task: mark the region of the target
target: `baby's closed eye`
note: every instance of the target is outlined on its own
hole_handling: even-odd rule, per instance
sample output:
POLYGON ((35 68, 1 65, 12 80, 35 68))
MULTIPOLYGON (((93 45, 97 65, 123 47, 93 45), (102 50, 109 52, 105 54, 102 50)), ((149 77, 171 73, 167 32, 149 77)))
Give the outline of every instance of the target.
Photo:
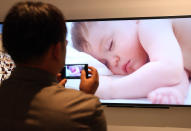
POLYGON ((109 42, 109 46, 108 50, 111 51, 113 46, 113 40, 111 40, 110 44, 109 42))

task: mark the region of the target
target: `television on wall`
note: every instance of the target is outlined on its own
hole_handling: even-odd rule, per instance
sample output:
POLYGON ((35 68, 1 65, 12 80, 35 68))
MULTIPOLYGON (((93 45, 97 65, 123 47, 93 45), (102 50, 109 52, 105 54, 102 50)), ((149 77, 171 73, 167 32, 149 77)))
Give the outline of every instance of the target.
MULTIPOLYGON (((154 107, 173 106, 191 106, 191 85, 190 81, 191 71, 191 16, 166 16, 164 17, 115 18, 103 19, 93 19, 69 20, 66 22, 68 31, 67 38, 68 41, 66 59, 66 64, 83 64, 85 63, 96 68, 99 74, 99 86, 95 94, 95 95, 99 97, 102 104, 114 106, 150 106, 154 107)), ((67 82, 66 86, 69 88, 79 89, 80 79, 76 80, 72 79, 67 82)))

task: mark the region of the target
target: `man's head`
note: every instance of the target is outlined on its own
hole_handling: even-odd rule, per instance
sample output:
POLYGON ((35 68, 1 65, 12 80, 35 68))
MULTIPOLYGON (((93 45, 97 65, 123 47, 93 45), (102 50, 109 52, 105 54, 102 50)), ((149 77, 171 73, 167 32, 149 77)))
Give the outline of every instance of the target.
POLYGON ((66 32, 67 32, 64 18, 61 12, 54 6, 50 4, 47 4, 39 2, 20 2, 13 6, 10 10, 5 18, 3 25, 3 37, 2 35, 3 45, 4 49, 9 53, 16 64, 21 64, 30 63, 31 61, 40 62, 42 57, 51 49, 49 48, 53 49, 58 47, 62 47, 63 49, 64 54, 63 58, 65 61, 65 46, 66 32))
POLYGON ((125 75, 129 74, 133 72, 146 63, 147 59, 147 56, 139 41, 138 34, 138 21, 134 20, 135 21, 113 21, 91 22, 80 22, 74 23, 74 24, 71 31, 72 41, 75 48, 81 51, 83 51, 91 55, 107 66, 113 73, 114 74, 121 75, 125 75))

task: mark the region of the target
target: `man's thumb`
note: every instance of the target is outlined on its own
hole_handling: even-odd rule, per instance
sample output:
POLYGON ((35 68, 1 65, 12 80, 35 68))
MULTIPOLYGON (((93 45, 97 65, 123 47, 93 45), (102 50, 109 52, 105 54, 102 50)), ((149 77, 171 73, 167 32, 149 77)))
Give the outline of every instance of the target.
POLYGON ((82 70, 81 73, 81 81, 85 80, 86 78, 86 74, 85 70, 82 70))
POLYGON ((65 85, 67 81, 67 79, 64 79, 62 80, 58 83, 60 86, 65 86, 65 85))

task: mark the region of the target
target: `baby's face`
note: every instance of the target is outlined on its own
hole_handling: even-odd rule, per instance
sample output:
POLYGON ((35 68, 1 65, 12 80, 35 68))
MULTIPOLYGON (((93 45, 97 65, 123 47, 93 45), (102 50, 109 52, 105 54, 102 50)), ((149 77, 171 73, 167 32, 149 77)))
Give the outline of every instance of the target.
POLYGON ((89 43, 89 46, 85 52, 89 53, 104 64, 111 70, 113 74, 120 75, 126 75, 132 73, 146 63, 147 60, 147 56, 139 41, 138 34, 138 22, 136 21, 126 21, 110 22, 104 21, 106 22, 99 22, 91 27, 91 24, 88 28, 87 39, 89 43))

